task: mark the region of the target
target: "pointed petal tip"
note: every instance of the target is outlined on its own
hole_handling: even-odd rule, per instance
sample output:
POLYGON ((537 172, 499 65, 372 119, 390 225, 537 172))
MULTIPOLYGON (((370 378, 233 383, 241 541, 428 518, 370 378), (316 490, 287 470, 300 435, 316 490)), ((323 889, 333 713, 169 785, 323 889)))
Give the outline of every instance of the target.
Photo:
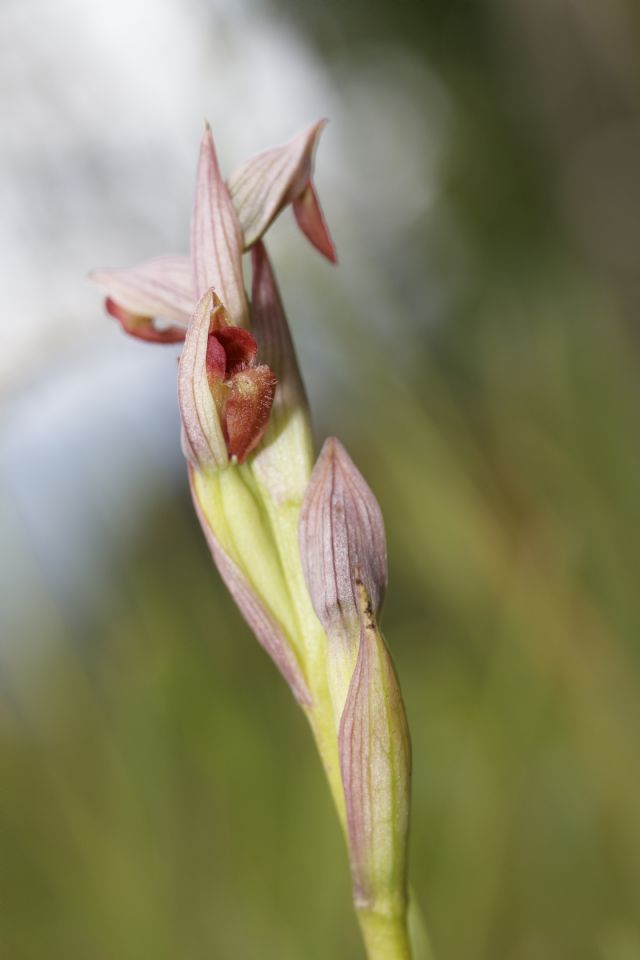
POLYGON ((313 183, 311 178, 305 188, 293 202, 294 215, 300 229, 314 247, 333 264, 337 264, 337 253, 332 239, 313 183))
POLYGON ((326 237, 314 239, 304 229, 303 231, 311 243, 315 248, 330 264, 334 266, 338 265, 338 256, 334 244, 326 230, 326 237))
POLYGON ((337 465, 343 467, 349 465, 353 466, 353 462, 350 457, 341 441, 336 436, 329 436, 325 439, 318 458, 318 463, 325 463, 328 465, 337 465))
POLYGON ((311 127, 308 129, 315 134, 316 143, 320 135, 325 128, 329 122, 328 118, 322 117, 309 126, 311 127))
POLYGON ((207 146, 214 147, 212 128, 210 123, 206 117, 203 120, 203 129, 201 139, 201 149, 207 146))
POLYGON ((327 117, 320 117, 298 133, 293 139, 299 138, 304 139, 315 146, 320 135, 330 121, 327 117))
POLYGON ((208 162, 213 162, 217 167, 217 158, 211 125, 205 117, 203 130, 200 144, 201 158, 203 154, 213 154, 212 160, 208 162))

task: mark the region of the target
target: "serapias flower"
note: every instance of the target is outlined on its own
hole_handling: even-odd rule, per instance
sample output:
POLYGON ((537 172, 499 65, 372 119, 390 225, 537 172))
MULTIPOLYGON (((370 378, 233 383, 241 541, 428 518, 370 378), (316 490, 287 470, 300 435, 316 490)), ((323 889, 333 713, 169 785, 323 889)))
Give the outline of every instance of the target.
MULTIPOLYGON (((248 250, 260 240, 271 223, 288 204, 292 204, 299 227, 314 246, 332 262, 336 261, 335 249, 322 213, 313 182, 313 159, 318 140, 326 121, 320 120, 306 128, 284 145, 265 151, 248 160, 230 177, 227 186, 219 175, 213 180, 212 173, 217 164, 209 127, 205 128, 198 169, 209 173, 209 180, 198 178, 201 204, 217 222, 220 215, 219 202, 229 196, 237 219, 231 230, 239 245, 239 254, 248 250)), ((194 264, 193 252, 196 226, 195 217, 192 226, 192 256, 176 255, 160 256, 131 267, 119 269, 97 269, 89 277, 107 292, 106 309, 120 322, 126 333, 151 342, 173 343, 184 339, 186 328, 199 298, 203 293, 201 264, 214 262, 203 249, 205 260, 194 264), (157 319, 172 321, 170 325, 158 326, 157 319)), ((225 273, 211 278, 210 286, 214 286, 234 323, 242 323, 243 310, 236 319, 237 305, 228 301, 219 285, 229 276, 225 273)))
POLYGON ((276 377, 266 364, 256 364, 257 344, 249 330, 231 325, 225 309, 212 289, 201 298, 188 329, 179 365, 178 394, 183 427, 183 447, 188 458, 196 467, 205 468, 224 466, 230 457, 241 463, 259 442, 266 428, 275 392, 276 377))
POLYGON ((242 255, 245 250, 260 244, 260 238, 282 209, 291 202, 305 233, 328 258, 335 261, 335 253, 312 183, 313 155, 324 121, 319 121, 302 131, 288 143, 260 154, 243 164, 226 185, 221 174, 210 128, 206 123, 200 147, 192 221, 190 257, 160 256, 132 268, 93 271, 90 278, 107 289, 106 308, 129 334, 149 342, 172 344, 186 339, 180 362, 179 395, 183 426, 183 447, 189 459, 198 467, 221 467, 231 458, 241 463, 258 444, 265 430, 274 397, 276 378, 266 364, 257 362, 258 345, 250 332, 249 308, 243 282, 242 255), (171 322, 163 327, 155 322, 159 316, 171 322))

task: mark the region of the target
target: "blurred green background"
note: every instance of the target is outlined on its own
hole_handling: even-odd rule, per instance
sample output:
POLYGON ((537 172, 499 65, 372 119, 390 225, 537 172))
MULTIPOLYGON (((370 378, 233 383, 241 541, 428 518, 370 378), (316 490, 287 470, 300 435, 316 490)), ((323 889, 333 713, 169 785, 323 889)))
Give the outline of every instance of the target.
MULTIPOLYGON (((236 161, 328 111, 333 119, 318 154, 318 182, 342 261, 336 271, 320 263, 285 221, 273 230, 274 259, 310 390, 318 436, 338 433, 380 499, 388 530, 391 582, 383 625, 401 677, 412 731, 415 767, 411 878, 438 960, 637 960, 640 956, 640 362, 637 325, 640 296, 640 13, 635 0, 425 0, 281 0, 232 3, 137 4, 134 33, 113 12, 109 38, 125 65, 163 15, 192 26, 175 44, 212 71, 179 135, 186 170, 194 165, 201 113, 212 110, 223 155, 236 161), (272 90, 273 136, 265 117, 259 137, 249 127, 260 80, 272 90)), ((289 693, 221 587, 191 509, 178 449, 173 353, 154 354, 124 338, 101 317, 98 294, 87 292, 77 319, 51 283, 38 299, 38 321, 53 320, 4 387, 2 488, 3 612, 0 652, 0 957, 4 960, 176 960, 361 957, 343 844, 308 730, 289 693)), ((14 231, 5 246, 47 266, 66 243, 65 289, 103 260, 123 264, 182 244, 193 185, 172 153, 159 174, 152 161, 163 150, 106 101, 99 108, 113 139, 101 150, 79 124, 68 153, 55 154, 61 134, 51 133, 48 149, 67 175, 81 171, 66 199, 49 158, 17 184, 27 210, 48 170, 43 215, 63 218, 48 234, 14 231), (151 184, 142 200, 110 205, 134 169, 151 184), (176 214, 154 204, 173 190, 176 214), (81 174, 95 199, 77 200, 81 174)), ((3 26, 30 38, 19 57, 33 60, 32 97, 58 120, 102 61, 71 67, 60 94, 49 94, 37 40, 44 4, 7 2, 3 26)), ((14 132, 24 123, 5 70, 2 104, 14 132)), ((57 0, 64 35, 74 36, 81 5, 57 0)), ((174 106, 151 98, 139 110, 152 120, 174 106)), ((32 155, 27 135, 11 139, 14 159, 32 155)), ((98 5, 85 4, 78 46, 98 5)), ((30 327, 16 302, 9 325, 30 327)), ((135 72, 126 95, 137 101, 135 72)))

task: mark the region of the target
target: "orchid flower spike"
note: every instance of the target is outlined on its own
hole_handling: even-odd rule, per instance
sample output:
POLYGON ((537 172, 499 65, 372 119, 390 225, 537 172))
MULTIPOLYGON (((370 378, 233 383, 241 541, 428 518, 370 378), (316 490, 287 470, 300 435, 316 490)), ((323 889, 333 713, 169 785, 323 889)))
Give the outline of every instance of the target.
POLYGON ((315 464, 308 403, 277 282, 262 237, 285 206, 291 204, 302 232, 328 259, 335 262, 335 252, 313 185, 313 158, 324 120, 309 126, 288 143, 255 156, 225 182, 220 170, 211 131, 206 124, 198 160, 189 257, 163 256, 125 270, 97 270, 91 278, 107 290, 107 309, 129 334, 152 343, 184 342, 178 366, 178 396, 183 444, 194 507, 218 571, 249 627, 279 670, 309 720, 347 838, 355 904, 370 960, 411 960, 407 928, 407 849, 411 762, 409 734, 399 684, 378 623, 388 580, 383 514, 371 490, 338 439, 328 438, 315 464), (247 297, 243 277, 243 252, 251 249, 251 299, 247 297))

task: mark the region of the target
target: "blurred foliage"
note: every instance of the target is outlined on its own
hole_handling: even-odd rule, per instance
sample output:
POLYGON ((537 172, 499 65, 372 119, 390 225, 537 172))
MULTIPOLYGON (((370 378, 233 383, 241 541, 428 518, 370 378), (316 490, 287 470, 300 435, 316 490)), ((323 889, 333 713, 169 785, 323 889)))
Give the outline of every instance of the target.
MULTIPOLYGON (((339 78, 365 47, 375 43, 383 76, 386 50, 399 48, 424 61, 446 86, 453 105, 439 188, 456 230, 437 237, 426 223, 410 232, 386 270, 397 291, 398 361, 368 334, 368 317, 328 287, 320 289, 335 341, 351 359, 322 415, 321 432, 339 432, 380 499, 388 528, 392 583, 383 624, 398 665, 412 728, 415 760, 412 879, 439 960, 634 960, 640 956, 640 534, 640 366, 634 320, 638 297, 637 278, 618 246, 621 229, 631 244, 640 230, 614 202, 628 159, 624 146, 605 150, 576 200, 567 200, 576 140, 638 123, 636 75, 623 69, 638 12, 617 1, 605 12, 593 5, 462 2, 345 4, 278 0, 273 9, 302 25, 339 78), (461 279, 432 325, 414 315, 426 264, 461 279), (604 220, 581 218, 584 202, 607 214, 604 220), (572 81, 546 82, 562 64, 572 81)), ((35 667, 3 673, 0 707, 0 956, 9 960, 97 960, 356 957, 361 949, 350 910, 346 857, 311 739, 288 693, 219 585, 183 489, 177 497, 157 495, 135 540, 114 565, 101 603, 78 618, 33 598, 33 629, 52 638, 35 667)))

